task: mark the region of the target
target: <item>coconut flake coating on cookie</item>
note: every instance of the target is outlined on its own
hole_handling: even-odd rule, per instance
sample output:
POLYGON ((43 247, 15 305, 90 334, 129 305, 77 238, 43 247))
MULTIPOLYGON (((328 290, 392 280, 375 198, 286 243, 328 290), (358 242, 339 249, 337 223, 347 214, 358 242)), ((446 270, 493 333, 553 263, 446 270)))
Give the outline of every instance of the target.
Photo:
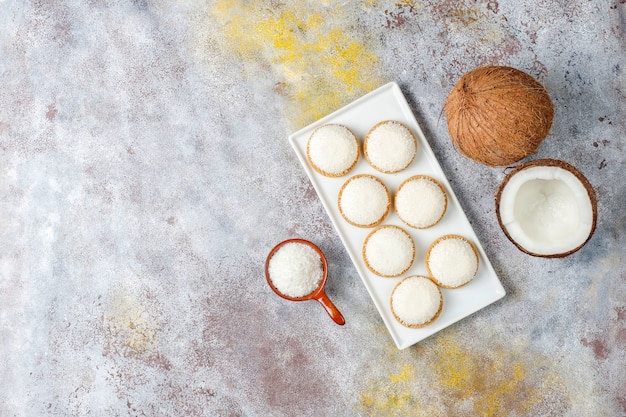
POLYGON ((349 178, 343 185, 339 192, 338 201, 339 211, 347 222, 358 227, 372 227, 381 223, 387 215, 391 206, 391 200, 389 192, 386 186, 380 179, 371 175, 361 174, 349 178))
POLYGON ((479 263, 478 259, 478 255, 474 246, 470 241, 463 237, 455 235, 446 235, 436 240, 430 247, 427 253, 426 260, 426 267, 433 280, 439 285, 445 288, 456 288, 466 284, 473 279, 477 272, 479 263))
POLYGON ((393 315, 400 323, 407 327, 418 328, 431 324, 441 314, 443 300, 441 292, 437 285, 427 278, 422 276, 411 276, 404 279, 393 288, 390 302, 393 315))
POLYGON ((443 217, 447 208, 447 196, 445 190, 441 184, 432 178, 427 176, 413 176, 401 183, 397 190, 395 197, 394 204, 397 214, 403 222, 412 227, 421 229, 431 227, 438 223, 443 217))
POLYGON ((374 125, 369 131, 364 141, 364 154, 366 159, 373 168, 384 173, 393 173, 401 171, 408 167, 415 157, 417 150, 417 142, 413 134, 408 127, 397 121, 387 120, 374 125))
POLYGON ((363 257, 367 267, 374 273, 380 276, 387 277, 395 277, 400 275, 407 271, 413 263, 415 256, 415 245, 411 236, 404 230, 398 226, 389 225, 379 227, 370 233, 365 239, 362 250, 363 257))
POLYGON ((307 143, 307 156, 312 167, 319 173, 325 176, 333 177, 337 177, 345 175, 356 165, 359 155, 359 146, 357 138, 349 129, 344 126, 335 124, 328 124, 320 127, 314 130, 307 143))

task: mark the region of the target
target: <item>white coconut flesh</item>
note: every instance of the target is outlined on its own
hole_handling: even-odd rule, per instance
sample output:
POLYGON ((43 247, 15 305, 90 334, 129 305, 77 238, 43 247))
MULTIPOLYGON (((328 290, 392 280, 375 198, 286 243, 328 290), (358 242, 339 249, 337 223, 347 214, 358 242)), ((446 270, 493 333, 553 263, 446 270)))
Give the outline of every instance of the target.
POLYGON ((565 169, 553 166, 536 166, 521 170, 512 176, 502 191, 499 204, 500 218, 511 239, 529 252, 539 255, 550 255, 564 253, 575 249, 585 243, 593 229, 593 211, 591 199, 586 188, 577 177, 565 169))

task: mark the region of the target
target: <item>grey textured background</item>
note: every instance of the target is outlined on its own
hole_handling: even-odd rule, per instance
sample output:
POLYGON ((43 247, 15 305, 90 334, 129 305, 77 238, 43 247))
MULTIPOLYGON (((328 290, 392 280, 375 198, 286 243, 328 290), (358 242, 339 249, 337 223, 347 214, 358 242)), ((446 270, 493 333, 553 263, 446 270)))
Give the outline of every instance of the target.
POLYGON ((626 122, 625 2, 621 1, 423 1, 395 2, 133 1, 0 1, 0 374, 0 416, 166 416, 350 416, 354 415, 471 416, 626 416, 626 267, 624 262, 626 189, 623 177, 626 122), (503 299, 409 349, 398 352, 288 142, 287 135, 389 81, 398 81, 508 293, 503 299), (563 159, 583 171, 598 193, 599 224, 595 235, 581 251, 565 259, 549 260, 525 256, 507 240, 497 224, 492 197, 506 170, 484 167, 459 155, 450 142, 441 110, 448 92, 462 74, 484 64, 512 65, 536 77, 548 90, 556 107, 553 129, 535 157, 563 159), (313 240, 326 253, 331 267, 327 292, 347 319, 345 327, 335 326, 316 302, 289 303, 273 295, 264 281, 263 264, 270 247, 289 236, 313 240))

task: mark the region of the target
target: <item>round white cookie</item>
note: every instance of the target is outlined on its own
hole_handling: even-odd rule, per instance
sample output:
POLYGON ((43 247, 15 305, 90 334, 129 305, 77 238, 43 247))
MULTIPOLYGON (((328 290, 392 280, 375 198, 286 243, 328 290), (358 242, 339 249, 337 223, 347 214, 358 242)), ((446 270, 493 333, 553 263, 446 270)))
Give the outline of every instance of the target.
POLYGON ((325 176, 332 177, 339 177, 345 175, 356 166, 359 156, 359 143, 354 133, 344 126, 336 124, 328 124, 319 127, 313 131, 307 143, 306 153, 310 164, 315 171, 325 176))
POLYGON ((388 190, 385 184, 378 178, 374 176, 366 174, 360 174, 350 178, 344 183, 339 192, 338 199, 338 208, 344 219, 349 223, 358 227, 372 227, 376 226, 382 222, 390 211, 391 205, 391 198, 388 190))
POLYGON ((432 227, 442 219, 447 209, 447 196, 444 188, 439 182, 428 176, 419 175, 408 178, 400 184, 395 194, 394 205, 396 212, 402 221, 411 227, 420 229, 432 227))
POLYGON ((391 120, 386 120, 375 125, 370 129, 364 141, 364 155, 366 159, 373 168, 384 173, 393 173, 401 171, 408 167, 415 157, 417 150, 417 141, 409 128, 399 122, 391 120))
POLYGON ((444 288, 457 288, 468 283, 474 278, 478 271, 479 261, 478 254, 473 244, 467 239, 461 236, 455 235, 447 235, 441 237, 433 242, 428 250, 426 258, 426 268, 435 283, 444 288))
POLYGON ((385 225, 377 228, 370 233, 366 238, 363 245, 362 253, 365 263, 369 270, 378 275, 384 277, 397 277, 404 273, 412 266, 415 256, 415 244, 411 236, 403 229, 397 226, 391 225, 385 225))
POLYGON ((427 277, 419 276, 410 276, 399 282, 394 288, 391 295, 390 302, 391 309, 394 316, 402 325, 412 328, 422 328, 434 322, 439 316, 442 310, 443 304, 443 299, 441 291, 437 285, 427 277))

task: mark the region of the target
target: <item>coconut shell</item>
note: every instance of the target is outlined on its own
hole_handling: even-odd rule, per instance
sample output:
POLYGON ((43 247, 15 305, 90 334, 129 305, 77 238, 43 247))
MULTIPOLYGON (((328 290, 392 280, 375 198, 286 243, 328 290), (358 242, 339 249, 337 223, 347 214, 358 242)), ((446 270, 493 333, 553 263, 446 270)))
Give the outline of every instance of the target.
POLYGON ((523 252, 532 256, 548 258, 560 258, 565 257, 574 253, 581 249, 589 240, 593 235, 595 231, 597 222, 597 199, 596 194, 592 186, 585 176, 572 165, 560 160, 550 159, 540 159, 520 164, 508 173, 500 184, 495 197, 496 215, 500 226, 507 238, 519 249, 523 252), (515 175, 521 171, 536 166, 554 166, 568 171, 576 177, 586 189, 592 206, 592 227, 586 240, 577 247, 567 252, 555 254, 536 254, 526 249, 513 239, 508 232, 502 221, 500 211, 500 202, 502 193, 505 187, 510 180, 515 175))
POLYGON ((507 166, 535 153, 551 128, 554 112, 553 104, 545 88, 531 76, 514 68, 502 66, 488 66, 471 71, 460 79, 448 96, 445 107, 448 129, 453 142, 460 152, 471 159, 489 166, 507 166))

